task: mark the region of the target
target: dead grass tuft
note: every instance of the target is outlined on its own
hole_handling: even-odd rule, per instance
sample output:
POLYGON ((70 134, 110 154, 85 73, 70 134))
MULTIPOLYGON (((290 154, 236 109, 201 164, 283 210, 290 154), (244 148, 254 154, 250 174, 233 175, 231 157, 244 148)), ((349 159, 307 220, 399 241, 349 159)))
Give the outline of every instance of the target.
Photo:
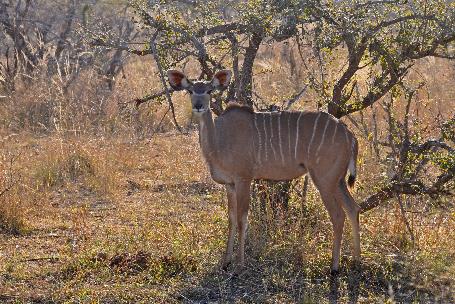
POLYGON ((0 233, 5 233, 14 235, 18 236, 27 232, 27 227, 24 220, 24 215, 22 203, 18 197, 14 195, 8 195, 4 193, 0 199, 0 233))
POLYGON ((5 233, 15 235, 19 235, 24 233, 28 230, 24 218, 24 201, 28 198, 21 195, 27 192, 24 189, 21 184, 21 178, 16 169, 16 156, 12 156, 9 151, 3 150, 0 159, 0 233, 5 233))
POLYGON ((114 269, 120 272, 125 273, 133 273, 137 272, 142 271, 148 268, 149 263, 150 259, 150 254, 142 251, 136 253, 132 253, 126 252, 127 253, 118 254, 112 257, 109 262, 109 266, 114 269))
POLYGON ((91 177, 95 174, 94 166, 90 157, 79 151, 75 151, 67 155, 63 156, 59 155, 55 155, 42 164, 35 167, 34 179, 36 179, 37 187, 43 189, 61 186, 66 182, 75 182, 81 179, 87 179, 91 177))

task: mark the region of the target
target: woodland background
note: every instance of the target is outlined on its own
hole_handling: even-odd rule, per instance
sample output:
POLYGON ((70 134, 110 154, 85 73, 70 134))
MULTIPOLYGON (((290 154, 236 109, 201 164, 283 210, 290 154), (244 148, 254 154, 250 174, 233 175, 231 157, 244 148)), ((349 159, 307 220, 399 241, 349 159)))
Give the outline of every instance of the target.
POLYGON ((270 1, 187 1, 63 1, 0 0, 0 301, 15 303, 224 302, 270 302, 303 303, 348 302, 454 302, 455 254, 455 210, 454 199, 455 149, 455 4, 451 1, 328 1, 306 0, 270 1), (210 79, 219 68, 231 68, 234 76, 230 88, 216 96, 211 108, 218 115, 232 98, 259 111, 321 109, 341 118, 359 138, 358 182, 353 195, 361 207, 362 271, 351 269, 349 226, 345 227, 341 275, 329 276, 331 233, 330 222, 317 192, 307 178, 286 183, 255 182, 247 248, 247 271, 238 277, 217 270, 227 234, 227 206, 223 188, 212 181, 200 153, 188 96, 170 91, 162 71, 177 67, 195 79, 210 79))

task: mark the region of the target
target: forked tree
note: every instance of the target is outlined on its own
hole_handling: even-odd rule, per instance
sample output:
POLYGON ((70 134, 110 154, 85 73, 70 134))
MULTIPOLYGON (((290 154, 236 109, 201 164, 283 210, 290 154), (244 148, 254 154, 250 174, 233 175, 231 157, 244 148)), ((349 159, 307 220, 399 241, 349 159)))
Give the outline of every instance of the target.
MULTIPOLYGON (((264 94, 253 72, 258 59, 265 59, 266 50, 281 49, 291 76, 282 80, 296 84, 295 90, 284 85, 281 96, 275 96, 274 100, 281 100, 284 108, 290 107, 308 92, 314 103, 338 118, 370 108, 374 112, 384 101, 384 97, 396 99, 406 98, 402 86, 414 87, 415 76, 408 75, 422 58, 437 57, 455 60, 454 45, 455 39, 455 7, 452 1, 401 1, 397 0, 333 1, 307 0, 259 1, 211 1, 209 6, 207 1, 147 1, 131 0, 131 4, 140 27, 140 37, 151 37, 143 41, 143 47, 129 48, 140 41, 112 40, 111 31, 102 31, 93 37, 93 44, 104 48, 120 50, 141 56, 153 56, 163 88, 133 101, 136 106, 151 101, 160 101, 165 95, 175 125, 179 128, 174 114, 171 92, 167 88, 163 70, 187 62, 198 62, 201 72, 199 79, 212 77, 217 70, 229 68, 233 71, 233 79, 228 89, 226 101, 234 99, 241 103, 257 108, 271 105, 260 97, 264 94)), ((409 195, 439 197, 453 195, 455 166, 452 150, 454 117, 449 113, 442 123, 435 117, 441 133, 440 139, 428 138, 423 142, 423 133, 415 134, 420 127, 409 133, 406 128, 400 128, 398 136, 387 134, 379 143, 376 131, 369 132, 362 126, 364 135, 376 134, 374 140, 380 158, 387 164, 381 175, 388 178, 372 189, 372 193, 360 203, 363 212, 384 204, 400 195, 409 195), (431 179, 424 172, 440 172, 439 177, 431 179)), ((215 94, 211 110, 218 116, 225 105, 219 94, 215 94)), ((272 70, 260 69, 259 76, 276 74, 272 70)), ((357 120, 357 115, 348 118, 357 120)))
POLYGON ((211 91, 225 89, 229 84, 232 73, 228 70, 223 70, 216 73, 210 82, 197 81, 193 83, 181 72, 169 69, 168 76, 170 84, 174 90, 187 90, 191 96, 192 110, 194 115, 199 121, 199 134, 201 150, 210 170, 212 178, 218 183, 225 185, 228 199, 229 228, 226 252, 221 265, 225 270, 232 261, 235 232, 237 228, 239 243, 237 255, 239 270, 244 267, 244 253, 248 212, 250 201, 250 187, 253 179, 283 180, 291 180, 308 173, 319 191, 325 206, 329 213, 333 227, 332 272, 337 272, 339 268, 340 251, 345 215, 347 215, 351 223, 354 245, 354 260, 360 261, 359 207, 351 196, 344 178, 349 170, 350 175, 348 181, 349 186, 354 185, 356 174, 356 162, 358 149, 357 140, 341 121, 324 112, 255 112, 249 107, 232 104, 214 121, 210 107, 211 91))

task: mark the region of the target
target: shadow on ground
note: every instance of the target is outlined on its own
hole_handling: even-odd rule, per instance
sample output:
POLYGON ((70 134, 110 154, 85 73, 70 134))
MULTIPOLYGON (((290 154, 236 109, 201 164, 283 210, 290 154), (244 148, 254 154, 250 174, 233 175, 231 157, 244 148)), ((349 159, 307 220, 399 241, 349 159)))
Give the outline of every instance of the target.
POLYGON ((432 290, 420 288, 413 283, 416 279, 402 276, 407 271, 398 263, 394 265, 392 272, 384 271, 376 266, 363 265, 359 271, 345 265, 337 277, 323 271, 317 271, 307 274, 296 269, 291 269, 274 264, 251 261, 243 273, 237 276, 230 272, 225 272, 215 268, 210 271, 198 282, 186 287, 176 296, 176 300, 185 303, 247 302, 259 303, 268 302, 325 303, 354 303, 363 302, 368 299, 385 300, 390 299, 402 303, 416 302, 433 303, 454 303, 454 298, 449 286, 442 285, 432 290))

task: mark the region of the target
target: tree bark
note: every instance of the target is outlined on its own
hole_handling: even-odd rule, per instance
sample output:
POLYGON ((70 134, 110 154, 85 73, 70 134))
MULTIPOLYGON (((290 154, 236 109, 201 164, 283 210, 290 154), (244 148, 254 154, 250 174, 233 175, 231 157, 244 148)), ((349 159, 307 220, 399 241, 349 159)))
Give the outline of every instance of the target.
POLYGON ((251 107, 253 106, 252 96, 252 92, 253 66, 259 47, 262 42, 263 38, 263 34, 254 31, 249 41, 249 44, 246 50, 242 70, 240 74, 240 79, 239 84, 237 90, 237 100, 241 103, 247 105, 251 107))

